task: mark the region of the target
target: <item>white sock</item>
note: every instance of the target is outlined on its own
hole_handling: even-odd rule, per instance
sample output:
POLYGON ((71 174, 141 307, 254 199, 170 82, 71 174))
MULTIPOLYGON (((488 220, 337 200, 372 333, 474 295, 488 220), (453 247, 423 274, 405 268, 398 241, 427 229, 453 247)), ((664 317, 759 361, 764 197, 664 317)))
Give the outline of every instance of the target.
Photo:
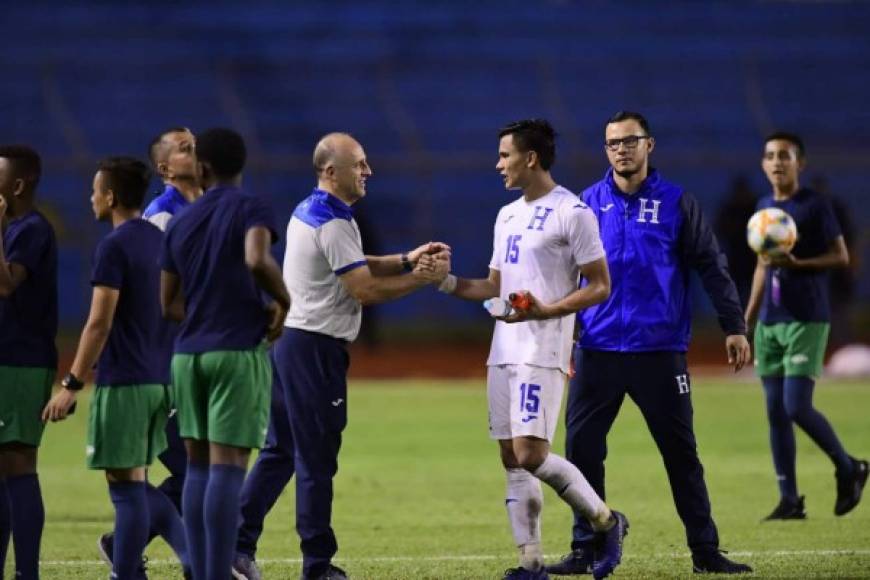
POLYGON ((544 567, 544 559, 540 542, 535 543, 529 543, 518 547, 519 555, 519 566, 528 570, 537 571, 544 567))
POLYGON ((606 529, 610 514, 610 510, 592 488, 578 468, 565 459, 550 452, 543 463, 534 471, 534 475, 554 489, 563 500, 589 520, 595 530, 606 529))
POLYGON ((543 502, 543 496, 539 480, 527 471, 519 468, 506 468, 507 486, 505 503, 513 536, 519 551, 520 566, 530 570, 539 570, 543 565, 544 561, 541 547, 540 518, 543 502))

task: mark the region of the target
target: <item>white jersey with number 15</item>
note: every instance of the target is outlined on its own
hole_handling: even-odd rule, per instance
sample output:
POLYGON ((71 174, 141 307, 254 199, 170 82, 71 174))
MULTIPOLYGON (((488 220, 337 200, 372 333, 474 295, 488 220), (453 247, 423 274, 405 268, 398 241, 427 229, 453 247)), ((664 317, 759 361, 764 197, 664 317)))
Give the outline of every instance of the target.
MULTIPOLYGON (((529 291, 541 302, 550 303, 561 299, 577 289, 580 267, 605 256, 595 215, 577 196, 565 188, 558 186, 544 196, 529 203, 522 197, 500 209, 494 228, 494 250, 489 267, 500 272, 500 296, 507 300, 510 293, 525 290, 529 291)), ((568 371, 575 315, 571 314, 560 318, 528 321, 510 324, 496 320, 490 354, 486 365, 525 364, 568 371)))

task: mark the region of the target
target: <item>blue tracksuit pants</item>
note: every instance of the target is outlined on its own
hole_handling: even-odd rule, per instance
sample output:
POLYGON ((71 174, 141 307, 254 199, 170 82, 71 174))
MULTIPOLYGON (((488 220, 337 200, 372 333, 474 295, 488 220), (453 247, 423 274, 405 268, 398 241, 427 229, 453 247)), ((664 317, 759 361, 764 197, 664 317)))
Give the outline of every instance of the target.
POLYGON ((333 479, 338 469, 338 456, 347 419, 347 375, 349 359, 345 341, 301 330, 286 328, 271 352, 274 368, 273 397, 267 441, 244 485, 241 504, 242 522, 239 535, 238 550, 253 556, 265 516, 296 471, 296 527, 300 538, 303 557, 303 577, 315 577, 325 570, 337 550, 337 542, 331 526, 333 479))
MULTIPOLYGON (((638 405, 663 459, 677 511, 685 526, 688 544, 693 551, 716 549, 719 542, 694 436, 691 391, 685 353, 677 352, 625 353, 578 349, 574 351, 575 375, 571 381, 566 416, 566 455, 581 471, 599 495, 605 497, 605 460, 607 453, 606 439, 626 394, 638 405)), ((572 549, 586 546, 593 540, 593 532, 587 521, 575 514, 572 549)), ((615 498, 614 506, 619 506, 619 498, 615 498)))

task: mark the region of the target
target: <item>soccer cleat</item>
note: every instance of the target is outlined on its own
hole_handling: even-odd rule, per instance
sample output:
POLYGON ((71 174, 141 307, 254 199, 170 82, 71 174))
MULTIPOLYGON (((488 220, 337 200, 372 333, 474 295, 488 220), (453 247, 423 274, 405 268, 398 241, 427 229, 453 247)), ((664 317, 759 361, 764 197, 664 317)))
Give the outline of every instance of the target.
POLYGON ((732 561, 727 558, 718 550, 706 550, 692 553, 693 572, 699 574, 713 573, 720 574, 737 574, 750 573, 753 571, 750 566, 732 561))
POLYGON ((302 580, 347 580, 347 575, 345 571, 338 567, 330 564, 326 570, 320 574, 315 576, 302 576, 302 580))
POLYGON ((147 567, 146 565, 148 560, 146 556, 143 555, 140 565, 136 571, 135 580, 147 580, 147 573, 146 575, 147 567))
POLYGON ((837 487, 837 497, 834 511, 835 515, 840 516, 844 515, 856 507, 861 499, 863 490, 868 480, 868 461, 851 458, 853 466, 852 472, 841 477, 839 473, 836 475, 837 487))
POLYGON ((113 558, 113 544, 114 536, 112 532, 101 535, 97 544, 99 555, 106 563, 110 569, 113 567, 112 556, 113 558))
POLYGON ((547 572, 561 576, 568 576, 576 574, 592 574, 592 550, 585 548, 579 548, 564 555, 557 563, 546 566, 547 572))
MULTIPOLYGON (((113 560, 114 534, 112 532, 103 534, 99 539, 97 545, 98 551, 102 559, 106 562, 109 567, 113 570, 113 560)), ((140 566, 136 571, 136 580, 147 580, 146 567, 147 557, 143 556, 140 566)), ((114 571, 111 575, 114 576, 114 571)))
POLYGON ((546 566, 547 573, 556 575, 571 575, 592 574, 593 558, 591 549, 579 548, 567 554, 557 563, 546 566))
POLYGON ((612 511, 612 517, 616 522, 609 530, 596 534, 595 558, 592 569, 593 577, 597 580, 604 578, 612 573, 621 561, 624 539, 628 535, 629 523, 625 515, 616 511, 612 511))
POLYGON ((549 580, 546 568, 540 568, 539 570, 535 571, 520 567, 519 567, 506 570, 502 580, 549 580))
POLYGON ((233 579, 238 580, 261 580, 261 575, 254 558, 246 554, 237 552, 233 561, 231 569, 233 579))
POLYGON ((765 517, 762 521, 783 520, 804 520, 807 516, 804 507, 804 496, 801 496, 795 500, 782 497, 779 503, 769 515, 765 517))

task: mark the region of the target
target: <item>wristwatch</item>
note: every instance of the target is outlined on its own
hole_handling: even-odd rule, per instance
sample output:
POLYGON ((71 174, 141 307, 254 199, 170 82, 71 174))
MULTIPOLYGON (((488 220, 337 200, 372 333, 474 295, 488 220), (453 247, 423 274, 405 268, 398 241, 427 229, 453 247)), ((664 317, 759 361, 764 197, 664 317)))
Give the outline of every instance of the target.
POLYGON ((79 391, 84 387, 84 383, 79 379, 71 372, 62 379, 61 384, 64 388, 73 391, 79 391))
POLYGON ((410 272, 413 271, 414 267, 409 258, 407 253, 403 253, 400 258, 401 260, 402 269, 406 272, 410 272))

